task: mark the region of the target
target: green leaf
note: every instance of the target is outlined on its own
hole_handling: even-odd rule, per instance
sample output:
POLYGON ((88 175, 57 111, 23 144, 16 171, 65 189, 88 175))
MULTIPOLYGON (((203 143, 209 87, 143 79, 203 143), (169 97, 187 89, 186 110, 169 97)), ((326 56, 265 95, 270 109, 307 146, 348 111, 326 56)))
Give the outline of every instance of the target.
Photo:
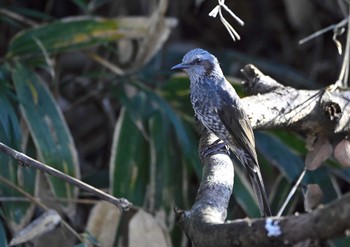
POLYGON ((6 233, 2 220, 0 220, 0 246, 5 247, 9 246, 8 245, 7 236, 6 238, 6 233))
POLYGON ((340 190, 340 188, 338 184, 335 179, 334 179, 332 174, 329 173, 327 167, 324 165, 313 171, 308 171, 305 177, 305 180, 307 184, 311 183, 315 183, 319 185, 322 190, 323 194, 323 201, 324 203, 328 203, 337 199, 338 198, 337 194, 340 190))
MULTIPOLYGON (((285 142, 269 133, 261 132, 256 133, 257 148, 262 156, 281 171, 283 175, 290 183, 296 181, 304 168, 304 161, 299 153, 304 151, 299 147, 295 147, 297 151, 293 149, 292 145, 288 146, 285 142)), ((332 176, 328 171, 329 169, 324 165, 314 171, 308 171, 300 184, 303 185, 314 183, 319 184, 324 194, 324 202, 327 203, 336 199, 339 189, 337 184, 332 177, 332 176)), ((295 139, 291 141, 302 146, 300 140, 295 139)), ((292 185, 290 185, 291 190, 292 185)))
MULTIPOLYGON (((43 84, 39 80, 37 76, 29 69, 18 63, 12 69, 12 76, 14 83, 22 114, 28 126, 40 158, 44 163, 53 167, 73 177, 79 177, 79 169, 76 149, 72 139, 71 135, 59 108, 53 97, 43 84)), ((66 199, 68 203, 62 202, 61 206, 68 214, 76 206, 72 201, 77 197, 78 189, 55 177, 47 176, 48 180, 53 193, 58 198, 66 199)))
POLYGON ((331 172, 335 174, 336 175, 341 178, 348 183, 350 183, 350 168, 342 168, 338 169, 332 168, 328 168, 331 170, 328 172, 331 172))
POLYGON ((346 247, 350 246, 350 237, 339 237, 341 238, 331 240, 330 242, 332 243, 332 246, 337 247, 346 247))
POLYGON ((17 7, 15 4, 13 7, 12 5, 11 11, 28 18, 31 19, 39 19, 47 21, 49 20, 53 20, 54 18, 48 14, 47 13, 36 10, 33 8, 27 8, 17 7))
POLYGON ((151 156, 150 169, 150 186, 152 190, 149 195, 154 195, 154 199, 152 198, 150 202, 154 201, 155 206, 150 205, 151 209, 155 208, 157 210, 161 208, 166 210, 170 213, 172 211, 175 204, 180 207, 184 206, 182 200, 188 196, 188 189, 184 189, 184 185, 191 183, 189 182, 190 178, 184 175, 184 170, 188 169, 188 165, 184 162, 176 142, 172 141, 176 139, 174 132, 166 115, 160 111, 156 111, 149 119, 149 132, 151 156))
POLYGON ((256 132, 255 134, 257 146, 259 153, 260 154, 273 165, 279 169, 282 173, 290 182, 296 180, 304 168, 304 162, 302 158, 298 155, 279 139, 268 133, 264 132, 256 132))
POLYGON ((235 175, 234 182, 233 194, 236 200, 241 207, 247 215, 247 216, 252 217, 260 217, 260 212, 258 206, 257 201, 250 182, 247 178, 246 175, 238 165, 234 165, 234 171, 235 175))
POLYGON ((88 5, 85 0, 72 0, 72 2, 76 4, 83 12, 87 13, 89 12, 88 5))
POLYGON ((0 82, 0 107, 1 105, 0 112, 0 124, 3 128, 6 135, 12 143, 13 144, 19 146, 21 139, 20 126, 18 118, 17 113, 13 105, 13 94, 11 90, 7 87, 5 83, 1 83, 1 79, 0 82))
POLYGON ((202 173, 198 156, 198 140, 196 140, 195 136, 191 129, 190 125, 181 119, 170 105, 162 98, 158 95, 152 92, 148 92, 148 97, 152 99, 159 107, 164 114, 165 114, 175 131, 178 144, 182 151, 186 162, 191 165, 193 170, 195 171, 198 178, 201 178, 202 173))
POLYGON ((150 187, 151 193, 149 193, 155 197, 150 199, 153 205, 149 205, 151 209, 163 207, 170 202, 168 199, 173 196, 170 195, 171 191, 171 186, 174 186, 176 182, 174 180, 174 185, 168 182, 173 181, 171 178, 172 174, 170 173, 171 167, 169 147, 171 144, 169 141, 170 134, 169 131, 169 123, 165 117, 158 110, 149 120, 150 153, 150 187), (167 194, 168 198, 163 198, 163 194, 167 194))
POLYGON ((269 133, 270 133, 277 137, 281 140, 284 141, 282 142, 291 149, 295 151, 296 151, 297 154, 306 155, 307 151, 306 147, 305 142, 298 134, 291 132, 283 130, 275 130, 273 131, 269 131, 269 133))
MULTIPOLYGON (((15 103, 13 98, 12 91, 6 86, 5 82, 0 82, 0 141, 9 146, 17 150, 21 151, 21 130, 17 114, 15 107, 15 103)), ((32 169, 20 167, 16 162, 16 161, 3 153, 0 153, 0 158, 1 176, 27 192, 34 196, 36 175, 36 171, 32 169)), ((30 219, 32 215, 34 207, 30 202, 16 201, 3 201, 2 204, 3 213, 8 224, 13 231, 16 231, 23 227, 30 219)), ((23 195, 16 190, 3 183, 0 183, 0 194, 4 197, 23 197, 23 195)), ((0 80, 5 78, 2 77, 0 80)))
POLYGON ((9 50, 6 56, 8 59, 16 56, 39 55, 43 52, 39 44, 39 42, 48 53, 55 53, 79 50, 123 38, 141 38, 146 32, 148 23, 141 19, 122 18, 118 19, 108 19, 93 17, 76 17, 72 18, 67 18, 51 23, 46 24, 33 28, 25 30, 17 34, 10 43, 9 50))
MULTIPOLYGON (((287 180, 286 178, 281 175, 279 175, 275 180, 272 187, 269 197, 271 203, 270 203, 273 214, 277 214, 277 213, 283 204, 289 193, 291 189, 291 185, 287 180)), ((297 203, 300 200, 297 200, 298 196, 298 194, 296 193, 284 211, 283 215, 287 215, 294 212, 295 207, 297 203)))
POLYGON ((192 119, 193 119, 194 113, 190 102, 189 87, 189 80, 187 76, 174 76, 165 82, 161 88, 160 93, 169 104, 181 114, 186 114, 186 116, 191 118, 192 119))
POLYGON ((112 152, 110 164, 110 173, 111 193, 116 196, 121 197, 125 197, 129 200, 138 205, 143 205, 149 174, 148 144, 140 130, 135 124, 129 112, 123 107, 120 113, 115 129, 113 139, 112 152))
MULTIPOLYGON (((135 85, 146 94, 146 98, 152 103, 149 103, 150 107, 147 106, 147 108, 151 108, 154 110, 155 107, 152 108, 151 105, 157 106, 156 110, 160 110, 169 121, 175 133, 175 137, 174 140, 177 140, 179 151, 181 151, 181 155, 184 159, 185 163, 189 164, 196 174, 199 179, 202 173, 197 151, 198 149, 198 142, 199 138, 192 129, 193 121, 190 122, 180 117, 178 112, 163 98, 152 90, 151 90, 140 84, 135 85)), ((148 110, 149 113, 152 113, 152 110, 148 110)), ((122 104, 125 104, 124 100, 122 104)), ((130 104, 127 104, 129 108, 130 104)), ((139 107, 145 107, 144 105, 139 107)), ((191 116, 191 120, 193 119, 191 116)))

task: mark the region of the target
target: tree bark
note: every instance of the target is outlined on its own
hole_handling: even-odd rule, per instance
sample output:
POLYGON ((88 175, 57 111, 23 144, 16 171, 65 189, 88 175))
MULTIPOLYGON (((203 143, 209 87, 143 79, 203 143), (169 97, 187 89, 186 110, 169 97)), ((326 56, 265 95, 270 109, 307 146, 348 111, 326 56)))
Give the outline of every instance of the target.
POLYGON ((252 246, 267 246, 271 247, 276 246, 292 246, 298 243, 310 240, 325 240, 346 235, 350 228, 350 193, 339 200, 309 213, 292 215, 285 217, 271 217, 264 219, 242 219, 226 222, 225 221, 229 199, 231 195, 233 187, 233 164, 225 148, 218 150, 207 158, 202 156, 203 150, 206 150, 217 138, 213 134, 202 128, 199 150, 203 167, 203 177, 197 195, 195 203, 191 210, 184 211, 176 208, 177 222, 180 227, 192 241, 193 246, 207 247, 252 246))
POLYGON ((255 94, 252 96, 243 98, 242 101, 253 128, 258 129, 286 129, 315 134, 319 134, 331 136, 335 134, 344 133, 348 133, 350 129, 350 107, 348 107, 350 102, 350 91, 336 90, 332 90, 332 87, 324 88, 317 90, 300 90, 290 87, 284 86, 274 80, 270 77, 263 74, 253 65, 247 65, 241 70, 246 79, 243 85, 246 91, 250 94, 255 94))
MULTIPOLYGON (((191 209, 186 211, 176 209, 177 221, 180 227, 192 241, 193 246, 207 247, 250 246, 292 246, 302 242, 326 240, 349 234, 350 224, 350 193, 346 194, 343 198, 309 213, 292 215, 285 217, 271 217, 264 219, 240 219, 229 222, 225 222, 228 204, 233 188, 233 164, 227 152, 224 148, 206 157, 202 155, 217 138, 202 126, 199 147, 199 152, 203 168, 203 177, 197 195, 195 203, 191 209)), ((279 128, 295 130, 305 132, 309 135, 321 135, 330 138, 338 134, 347 134, 350 128, 349 121, 350 110, 347 106, 350 101, 350 92, 333 90, 329 88, 318 90, 299 90, 289 87, 285 87, 269 77, 264 75, 252 65, 248 65, 242 70, 247 79, 243 85, 250 94, 256 94, 242 100, 247 113, 251 120, 253 128, 266 129, 274 129, 279 128)))

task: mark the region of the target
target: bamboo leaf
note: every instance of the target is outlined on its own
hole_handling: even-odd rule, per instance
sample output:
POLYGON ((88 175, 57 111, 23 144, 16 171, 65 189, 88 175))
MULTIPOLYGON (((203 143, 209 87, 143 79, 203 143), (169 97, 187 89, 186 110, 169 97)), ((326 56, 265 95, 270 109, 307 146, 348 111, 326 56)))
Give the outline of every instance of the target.
POLYGON ((173 134, 171 131, 171 127, 169 121, 164 114, 157 110, 151 117, 149 121, 149 129, 151 157, 150 181, 151 195, 155 198, 152 198, 153 206, 151 203, 150 208, 158 210, 161 208, 168 210, 173 210, 174 204, 180 205, 184 196, 181 192, 183 192, 183 188, 184 180, 189 179, 183 176, 183 169, 186 169, 181 164, 181 160, 175 159, 178 153, 175 143, 171 141, 175 139, 173 134), (182 177, 182 180, 177 178, 182 177))
POLYGON ((8 245, 7 236, 6 238, 6 233, 3 222, 2 221, 1 219, 0 221, 0 246, 7 247, 8 245))
POLYGON ((147 182, 148 180, 148 144, 140 130, 135 124, 129 112, 123 107, 120 113, 115 129, 113 138, 112 153, 110 163, 110 173, 111 193, 119 197, 125 197, 137 205, 142 205, 144 201, 147 182))
MULTIPOLYGON (((14 99, 11 90, 6 86, 5 81, 1 81, 1 77, 0 82, 0 140, 7 145, 18 150, 21 150, 21 138, 20 125, 14 103, 14 99)), ((0 157, 1 176, 24 190, 30 194, 34 194, 35 187, 36 171, 29 169, 19 167, 15 160, 2 153, 1 152, 0 157)), ((2 207, 3 213, 8 224, 12 230, 16 231, 23 227, 30 219, 33 213, 34 207, 30 202, 22 201, 2 201, 2 207)), ((3 183, 0 183, 0 194, 5 197, 24 197, 16 190, 3 183)))
POLYGON ((151 205, 151 209, 158 208, 162 203, 162 196, 163 191, 169 190, 168 184, 168 180, 170 165, 168 143, 165 139, 169 137, 169 123, 165 121, 162 117, 161 113, 158 111, 150 118, 149 123, 150 149, 150 155, 151 153, 150 162, 150 184, 151 196, 153 196, 151 205))
MULTIPOLYGON (((12 69, 12 76, 14 83, 22 114, 28 126, 40 158, 43 162, 73 177, 79 177, 79 170, 76 150, 71 135, 60 110, 53 97, 43 84, 40 82, 38 77, 30 70, 18 63, 12 69)), ((68 200, 67 203, 60 203, 66 213, 70 213, 74 212, 74 204, 69 202, 77 197, 78 189, 54 177, 49 176, 47 177, 53 193, 56 197, 68 200)))
POLYGON ((37 55, 42 53, 42 49, 37 44, 35 40, 39 40, 48 53, 55 53, 79 50, 91 47, 96 45, 114 41, 123 38, 141 38, 145 36, 149 23, 146 19, 141 17, 137 18, 126 18, 111 19, 92 17, 70 17, 29 29, 23 31, 17 34, 10 43, 9 50, 6 57, 11 58, 16 56, 37 55))
POLYGON ((279 139, 270 134, 263 132, 256 132, 255 134, 258 152, 273 165, 277 167, 290 182, 296 179, 304 168, 304 162, 301 157, 294 152, 288 147, 279 139))
POLYGON ((260 212, 258 206, 251 184, 248 180, 245 173, 241 170, 241 168, 236 165, 234 168, 235 177, 234 180, 234 190, 233 194, 236 200, 241 207, 249 217, 260 217, 260 212))
POLYGON ((200 164, 198 157, 198 145, 194 135, 193 131, 191 131, 190 125, 184 121, 179 117, 175 111, 163 98, 156 94, 152 92, 148 92, 147 94, 149 98, 151 98, 159 107, 164 114, 165 114, 175 131, 177 141, 180 147, 186 162, 191 165, 196 174, 199 179, 202 175, 200 164))

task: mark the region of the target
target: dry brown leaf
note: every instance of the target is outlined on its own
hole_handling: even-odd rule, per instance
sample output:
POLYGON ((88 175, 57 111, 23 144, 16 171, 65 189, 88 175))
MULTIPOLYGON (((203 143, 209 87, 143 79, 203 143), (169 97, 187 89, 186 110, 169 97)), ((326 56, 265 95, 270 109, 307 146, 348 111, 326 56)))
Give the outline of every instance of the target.
POLYGON ((16 245, 30 241, 54 229, 61 220, 61 218, 59 214, 54 210, 48 210, 16 234, 14 238, 11 241, 9 245, 11 246, 16 245))
POLYGON ((322 163, 330 157, 333 151, 333 147, 332 146, 327 138, 322 136, 322 137, 317 138, 317 139, 309 149, 309 151, 306 157, 305 162, 305 166, 307 170, 314 170, 318 168, 322 163))
POLYGON ((138 51, 135 62, 132 69, 134 70, 142 66, 150 61, 150 60, 163 45, 165 41, 166 41, 170 34, 171 29, 177 25, 177 19, 170 17, 165 18, 165 15, 168 4, 168 0, 160 0, 158 6, 154 11, 148 20, 149 26, 147 34, 144 39, 140 43, 140 48, 138 51))
POLYGON ((139 246, 147 247, 167 247, 171 246, 170 242, 168 241, 169 237, 162 227, 160 226, 152 215, 140 209, 132 218, 129 223, 129 247, 141 247, 139 246))
POLYGON ((121 216, 121 211, 114 205, 105 201, 99 201, 94 207, 91 211, 89 217, 87 225, 86 230, 100 242, 101 246, 108 247, 113 247, 117 231, 117 229, 121 216))
POLYGON ((304 194, 304 208, 306 212, 310 212, 318 206, 321 202, 323 197, 323 193, 319 185, 315 184, 308 184, 306 190, 304 194))
POLYGON ((350 167, 350 142, 346 139, 341 140, 336 146, 334 150, 334 156, 340 164, 344 167, 350 167))

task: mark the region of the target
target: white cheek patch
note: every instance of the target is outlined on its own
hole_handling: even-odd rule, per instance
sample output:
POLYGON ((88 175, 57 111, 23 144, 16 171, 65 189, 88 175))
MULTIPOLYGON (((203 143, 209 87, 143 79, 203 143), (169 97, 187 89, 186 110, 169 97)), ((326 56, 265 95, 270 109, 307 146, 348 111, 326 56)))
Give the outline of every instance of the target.
POLYGON ((199 80, 204 77, 206 72, 204 68, 205 67, 199 66, 195 66, 193 67, 189 70, 187 71, 188 75, 189 76, 191 81, 195 82, 199 82, 199 80))

